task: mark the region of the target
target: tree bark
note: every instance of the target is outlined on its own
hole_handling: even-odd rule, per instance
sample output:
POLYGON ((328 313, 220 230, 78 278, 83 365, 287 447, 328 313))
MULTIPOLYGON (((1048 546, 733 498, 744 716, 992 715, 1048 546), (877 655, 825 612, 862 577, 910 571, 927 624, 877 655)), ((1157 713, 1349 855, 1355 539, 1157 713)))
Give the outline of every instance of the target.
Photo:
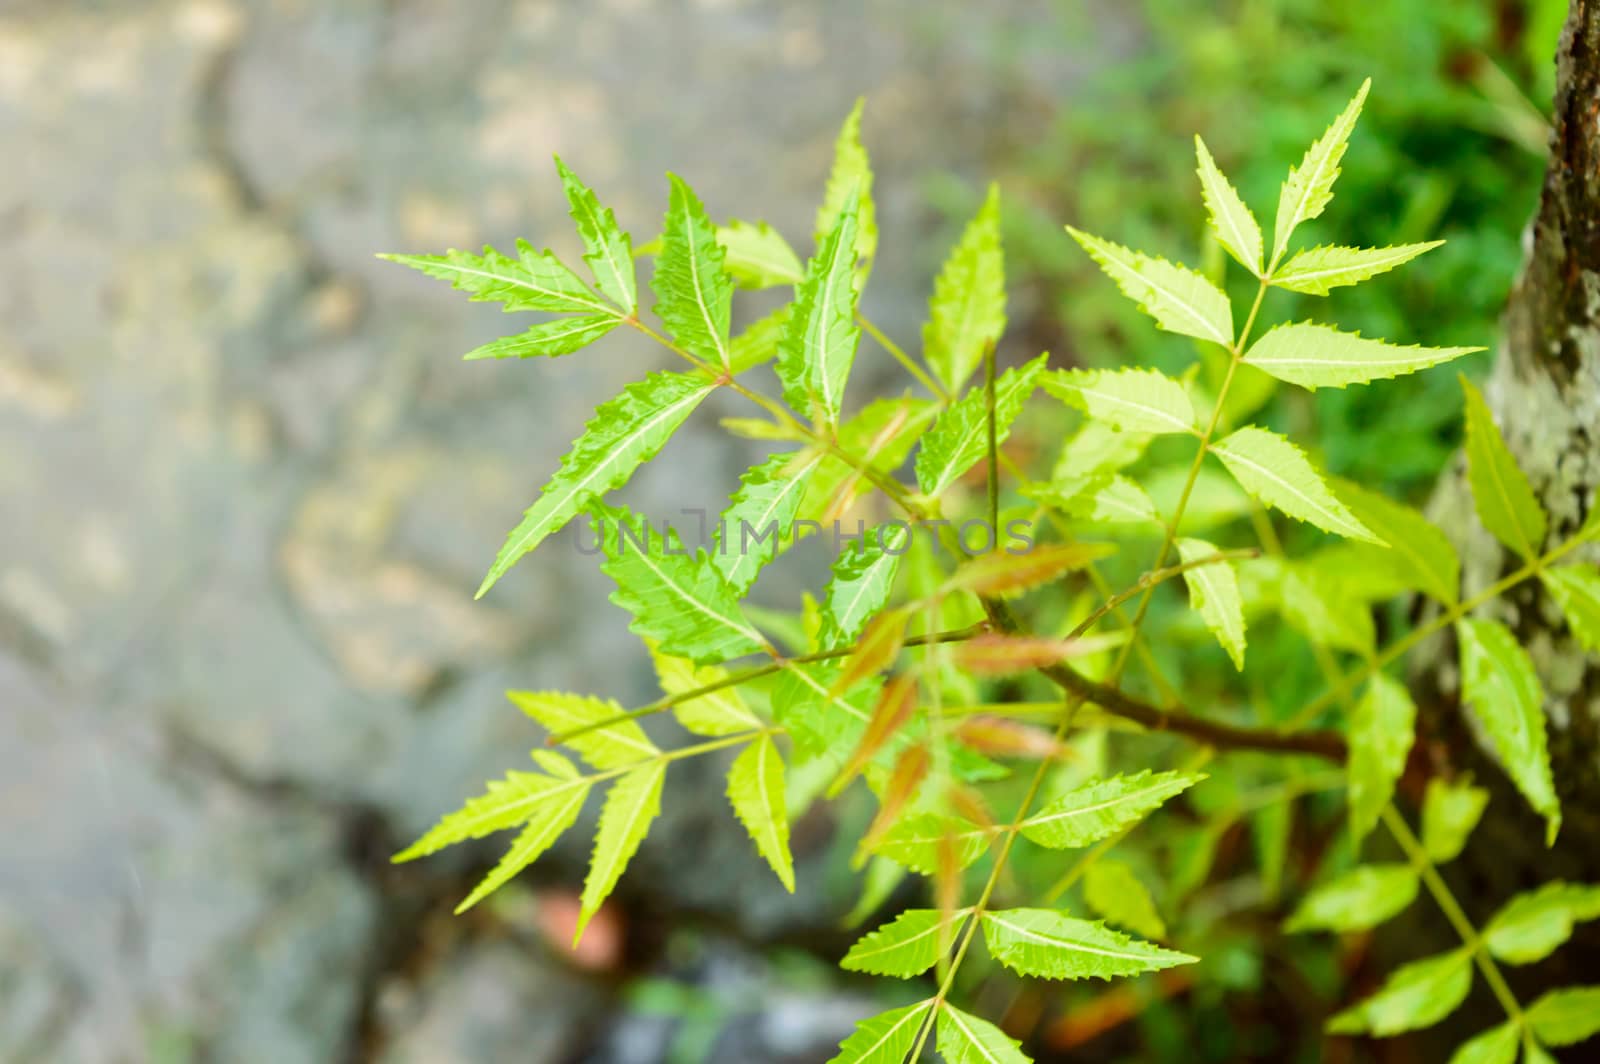
MULTIPOLYGON (((1501 346, 1484 392, 1497 421, 1551 520, 1547 547, 1568 538, 1595 505, 1600 478, 1600 0, 1574 0, 1559 43, 1550 164, 1535 216, 1526 235, 1526 264, 1505 308, 1501 346)), ((1555 848, 1545 849, 1541 822, 1509 784, 1460 706, 1456 645, 1447 634, 1418 649, 1411 676, 1423 710, 1423 744, 1435 771, 1469 772, 1493 791, 1490 809, 1462 860, 1448 870, 1470 915, 1480 922, 1513 893, 1556 878, 1600 883, 1600 661, 1577 644, 1556 606, 1537 581, 1530 580, 1478 613, 1509 625, 1533 658, 1543 683, 1555 782, 1566 820, 1555 848)), ((1477 592, 1522 564, 1479 525, 1465 477, 1465 460, 1459 455, 1437 489, 1430 513, 1454 540, 1463 562, 1463 597, 1477 592)), ((1528 992, 1550 982, 1593 982, 1594 932, 1591 924, 1588 943, 1576 942, 1536 969, 1517 973, 1528 992), (1591 960, 1586 978, 1581 969, 1584 954, 1591 960)), ((1590 546, 1576 560, 1596 565, 1600 552, 1590 546)))

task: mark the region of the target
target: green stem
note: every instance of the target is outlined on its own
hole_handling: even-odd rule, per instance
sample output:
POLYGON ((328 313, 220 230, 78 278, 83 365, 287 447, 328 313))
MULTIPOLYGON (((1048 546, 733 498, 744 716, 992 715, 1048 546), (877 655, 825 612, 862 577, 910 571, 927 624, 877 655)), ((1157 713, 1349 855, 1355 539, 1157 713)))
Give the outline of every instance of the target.
POLYGON ((1398 659, 1423 640, 1448 627, 1481 605, 1500 596, 1513 587, 1535 576, 1542 570, 1585 542, 1576 536, 1493 584, 1481 592, 1458 603, 1427 624, 1413 630, 1401 639, 1391 644, 1362 667, 1347 674, 1281 725, 1284 731, 1299 729, 1334 703, 1347 697, 1355 687, 1372 675, 1398 659))
POLYGON ((1521 1027, 1524 1023, 1523 1010, 1485 946, 1477 930, 1465 913, 1405 820, 1390 802, 1382 811, 1381 816, 1386 826, 1412 864, 1419 872, 1424 884, 1462 941, 1467 946, 1495 996, 1512 1022, 1521 1027))
POLYGON ((858 312, 856 316, 856 322, 912 376, 943 403, 951 402, 952 396, 942 385, 923 371, 909 355, 884 332, 864 315, 858 312))

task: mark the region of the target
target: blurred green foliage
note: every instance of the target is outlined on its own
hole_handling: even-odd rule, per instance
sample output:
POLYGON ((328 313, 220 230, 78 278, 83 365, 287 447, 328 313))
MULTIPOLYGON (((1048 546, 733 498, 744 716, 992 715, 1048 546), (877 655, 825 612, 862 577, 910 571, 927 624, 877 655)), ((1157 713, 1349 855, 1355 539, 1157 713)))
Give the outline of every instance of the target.
MULTIPOLYGON (((1347 155, 1340 184, 1341 209, 1308 226, 1310 243, 1372 244, 1448 240, 1409 271, 1360 290, 1335 293, 1327 310, 1344 325, 1397 342, 1494 346, 1498 316, 1520 263, 1520 235, 1533 209, 1542 172, 1556 35, 1566 8, 1564 0, 1394 0, 1381 4, 1296 0, 1244 0, 1202 6, 1176 0, 1141 0, 1142 28, 1125 55, 1098 70, 1053 119, 1054 131, 1001 163, 1014 210, 1007 236, 1012 277, 1032 288, 1039 312, 1034 337, 1091 365, 1147 363, 1169 368, 1193 357, 1171 336, 1152 337, 1136 310, 1096 276, 1095 266, 1061 235, 1061 223, 1092 221, 1107 238, 1220 270, 1221 249, 1199 247, 1205 231, 1191 152, 1173 149, 1198 129, 1227 174, 1268 225, 1284 173, 1368 75, 1374 82, 1373 100, 1347 155)), ((1452 374, 1421 374, 1384 389, 1325 390, 1312 397, 1283 390, 1267 420, 1284 429, 1316 425, 1328 468, 1375 488, 1413 497, 1427 488, 1459 442, 1460 397, 1452 374)), ((1271 299, 1263 325, 1319 312, 1316 296, 1271 299)), ((1468 373, 1483 373, 1490 354, 1464 364, 1468 373)))

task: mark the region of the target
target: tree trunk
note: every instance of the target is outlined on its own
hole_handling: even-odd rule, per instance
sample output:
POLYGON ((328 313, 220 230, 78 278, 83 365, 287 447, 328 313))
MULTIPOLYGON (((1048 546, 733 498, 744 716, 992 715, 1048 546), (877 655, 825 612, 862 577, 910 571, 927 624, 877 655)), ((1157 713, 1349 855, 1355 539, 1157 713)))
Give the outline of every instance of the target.
MULTIPOLYGON (((1550 518, 1549 545, 1567 538, 1596 504, 1600 475, 1600 0, 1574 0, 1558 49, 1552 154, 1538 209, 1527 236, 1527 260, 1504 314, 1502 345, 1484 392, 1497 421, 1550 518)), ((1557 608, 1537 581, 1528 581, 1479 612, 1509 625, 1535 660, 1543 686, 1555 780, 1566 821, 1554 850, 1544 848, 1543 828, 1478 740, 1474 725, 1461 709, 1455 640, 1445 635, 1418 649, 1412 678, 1424 710, 1423 741, 1435 769, 1447 772, 1469 771, 1494 791, 1489 811, 1464 858, 1448 870, 1470 914, 1480 922, 1513 893, 1555 878, 1600 882, 1600 661, 1577 644, 1557 608)), ((1430 513, 1455 541, 1463 562, 1463 597, 1476 593, 1522 564, 1478 524, 1460 455, 1439 486, 1430 513)), ((1588 944, 1575 944, 1526 974, 1533 983, 1595 981, 1579 971, 1582 955, 1595 956, 1592 924, 1588 944)), ((1600 554, 1591 546, 1580 560, 1593 565, 1600 554)))

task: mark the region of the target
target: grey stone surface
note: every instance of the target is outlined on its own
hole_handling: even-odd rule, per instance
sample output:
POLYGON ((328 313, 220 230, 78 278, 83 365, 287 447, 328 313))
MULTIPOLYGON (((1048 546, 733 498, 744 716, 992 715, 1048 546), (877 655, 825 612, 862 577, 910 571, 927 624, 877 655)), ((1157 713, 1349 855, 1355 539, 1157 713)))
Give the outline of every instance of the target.
MULTIPOLYGON (((501 314, 374 258, 374 253, 531 238, 572 256, 577 249, 548 157, 557 150, 595 185, 641 242, 657 230, 669 167, 691 179, 719 217, 769 218, 803 247, 838 121, 862 92, 880 178, 885 257, 869 297, 877 315, 909 336, 942 229, 919 195, 921 175, 944 168, 975 176, 1010 100, 1064 90, 1054 5, 778 4, 734 0, 434 3, 417 0, 33 0, 0 6, 0 762, 0 1058, 24 1061, 568 1060, 610 993, 501 936, 449 930, 424 943, 421 916, 459 897, 491 851, 471 850, 391 874, 381 858, 541 739, 499 696, 510 685, 592 690, 632 702, 650 693, 646 663, 589 564, 556 545, 527 560, 482 603, 470 597, 496 547, 597 403, 666 358, 636 338, 612 337, 584 356, 535 365, 461 365, 454 356, 508 328, 501 314)), ((755 942, 829 924, 847 901, 821 889, 820 855, 802 856, 802 895, 784 896, 748 851, 709 766, 674 770, 668 815, 638 863, 652 913, 713 912, 755 942), (685 859, 728 870, 718 877, 680 875, 685 859)), ((719 504, 748 457, 699 417, 631 491, 654 506, 719 504)), ((541 876, 572 883, 588 843, 575 832, 541 876)), ((869 344, 858 366, 863 382, 890 380, 889 360, 869 344)), ((774 1028, 842 1005, 812 994, 774 1028)))

